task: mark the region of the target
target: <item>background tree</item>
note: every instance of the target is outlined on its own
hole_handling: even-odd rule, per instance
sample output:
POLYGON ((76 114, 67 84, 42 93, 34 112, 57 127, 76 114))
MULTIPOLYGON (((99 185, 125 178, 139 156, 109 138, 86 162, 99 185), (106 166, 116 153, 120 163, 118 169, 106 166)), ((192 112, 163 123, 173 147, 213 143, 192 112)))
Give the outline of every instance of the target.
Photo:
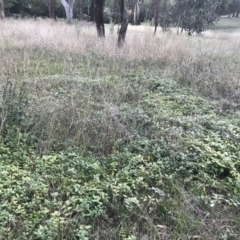
POLYGON ((159 24, 161 27, 163 31, 168 31, 171 26, 173 23, 173 12, 172 12, 175 1, 163 0, 159 6, 159 12, 160 10, 159 19, 159 24))
POLYGON ((126 7, 125 2, 124 0, 119 0, 120 16, 121 27, 120 28, 118 34, 118 47, 122 47, 125 40, 126 32, 127 32, 128 22, 128 15, 126 7))
POLYGON ((104 8, 104 0, 95 0, 95 19, 96 23, 97 33, 99 37, 105 37, 104 19, 104 12, 103 14, 104 8))
POLYGON ((68 0, 68 2, 65 0, 61 0, 61 2, 64 7, 66 14, 67 21, 68 23, 72 23, 73 19, 73 9, 75 1, 76 0, 68 0))
POLYGON ((115 24, 119 23, 120 20, 119 15, 120 10, 120 6, 118 1, 114 1, 114 4, 109 6, 112 7, 111 10, 111 16, 112 20, 115 24))
POLYGON ((233 0, 222 0, 218 7, 216 11, 218 15, 224 15, 228 14, 229 16, 230 10, 230 4, 231 4, 233 0))
POLYGON ((97 30, 97 33, 99 37, 105 37, 104 19, 104 0, 92 0, 91 6, 91 10, 90 17, 91 21, 95 21, 97 30))
POLYGON ((56 0, 48 0, 48 5, 49 17, 55 19, 56 19, 55 12, 56 0))
POLYGON ((4 10, 5 16, 10 16, 11 15, 10 10, 13 6, 15 6, 16 3, 17 5, 18 0, 3 0, 4 2, 4 8, 5 12, 4 10))
POLYGON ((91 0, 91 4, 89 10, 90 21, 95 22, 95 2, 96 4, 95 0, 91 0))
POLYGON ((85 21, 89 21, 90 19, 90 12, 91 0, 76 0, 74 5, 73 14, 78 20, 83 21, 83 20, 85 21))
POLYGON ((29 0, 28 3, 28 10, 27 12, 31 15, 36 17, 41 16, 43 17, 48 15, 48 3, 47 1, 39 0, 29 0))
POLYGON ((151 0, 145 0, 143 1, 142 2, 140 12, 140 21, 145 22, 149 21, 150 19, 150 6, 151 0))
POLYGON ((83 0, 79 0, 79 20, 82 21, 83 19, 83 0))
MULTIPOLYGON (((160 25, 164 31, 169 29, 172 26, 177 27, 181 30, 186 30, 190 35, 194 32, 199 33, 207 28, 216 20, 218 16, 226 14, 230 16, 238 17, 240 12, 240 0, 125 0, 124 2, 128 15, 131 15, 131 23, 135 25, 139 24, 144 21, 152 21, 156 31, 158 26, 160 25)), ((80 20, 90 20, 98 23, 97 26, 99 36, 105 36, 103 23, 108 23, 111 21, 115 23, 121 23, 121 16, 122 12, 120 8, 119 0, 105 0, 103 5, 103 0, 48 0, 0 0, 0 17, 16 15, 21 16, 25 16, 25 15, 55 18, 56 16, 60 18, 66 15, 68 22, 72 22, 73 18, 73 15, 80 20), (94 19, 97 15, 99 19, 94 19)))
POLYGON ((198 34, 206 30, 209 26, 213 24, 214 21, 218 19, 218 15, 216 12, 218 8, 221 3, 219 0, 193 0, 195 1, 189 0, 176 0, 176 2, 173 9, 173 14, 174 18, 173 20, 174 24, 178 26, 183 30, 184 30, 190 35, 195 32, 198 34))
POLYGON ((152 23, 154 26, 154 34, 155 36, 156 32, 159 22, 160 11, 160 7, 163 1, 164 0, 153 0, 151 3, 152 19, 152 23))
POLYGON ((139 25, 140 23, 140 9, 141 1, 139 0, 131 0, 133 1, 132 14, 132 24, 135 25, 139 25))
POLYGON ((240 0, 232 0, 230 4, 229 5, 229 18, 231 15, 232 13, 232 17, 239 17, 240 11, 240 0))
POLYGON ((4 9, 4 1, 2 0, 0 0, 0 17, 2 20, 5 16, 4 9))
MULTIPOLYGON (((31 0, 5 0, 5 9, 6 9, 9 16, 11 16, 13 14, 18 17, 29 15, 32 15, 31 10, 32 10, 32 6, 34 6, 36 2, 31 0)), ((41 1, 44 3, 45 5, 45 1, 41 1)), ((35 15, 35 14, 36 13, 32 14, 35 15)), ((38 0, 40 1, 42 0, 38 0)), ((47 12, 46 13, 47 15, 47 12)))

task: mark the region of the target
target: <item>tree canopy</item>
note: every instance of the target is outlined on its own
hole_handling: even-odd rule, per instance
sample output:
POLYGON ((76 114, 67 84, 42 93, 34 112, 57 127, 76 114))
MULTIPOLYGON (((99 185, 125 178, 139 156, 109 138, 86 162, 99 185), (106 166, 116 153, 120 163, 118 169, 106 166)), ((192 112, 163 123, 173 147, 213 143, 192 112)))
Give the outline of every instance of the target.
MULTIPOLYGON (((205 30, 221 15, 227 15, 230 17, 238 17, 240 12, 240 0, 124 0, 129 18, 129 23, 136 25, 141 24, 141 22, 150 22, 155 25, 155 27, 159 25, 163 30, 167 30, 170 27, 177 27, 182 30, 184 30, 190 35, 195 32, 200 33, 205 30)), ((62 0, 2 0, 4 7, 4 15, 7 16, 17 17, 36 16, 56 18, 64 18, 68 15, 62 0)), ((73 8, 73 18, 87 21, 91 20, 95 21, 94 15, 96 11, 93 10, 93 5, 94 1, 90 0, 75 0, 73 8)), ((105 0, 103 7, 99 7, 103 10, 103 16, 102 16, 104 23, 114 22, 115 23, 119 23, 120 11, 119 2, 115 0, 105 0)), ((72 0, 66 0, 65 2, 71 5, 72 0)))

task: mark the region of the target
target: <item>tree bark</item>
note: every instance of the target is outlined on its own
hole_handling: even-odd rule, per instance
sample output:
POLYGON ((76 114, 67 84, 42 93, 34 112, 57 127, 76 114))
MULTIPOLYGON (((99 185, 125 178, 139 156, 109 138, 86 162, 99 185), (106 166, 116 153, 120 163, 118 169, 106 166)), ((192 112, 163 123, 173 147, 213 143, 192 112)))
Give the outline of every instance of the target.
POLYGON ((56 0, 49 0, 48 3, 49 13, 49 17, 55 19, 56 19, 55 14, 55 6, 56 0))
POLYGON ((75 1, 76 0, 69 0, 69 2, 68 2, 65 0, 61 0, 61 2, 65 9, 67 21, 68 23, 72 23, 73 21, 73 8, 75 1))
POLYGON ((2 0, 0 0, 0 19, 3 19, 5 17, 4 8, 4 1, 2 0))
POLYGON ((97 33, 99 37, 105 37, 104 19, 103 16, 104 4, 104 0, 95 0, 95 19, 96 23, 97 33))
POLYGON ((132 15, 133 15, 132 24, 135 25, 139 25, 140 23, 139 17, 140 13, 140 1, 138 0, 134 0, 133 10, 132 15))
POLYGON ((82 21, 83 19, 83 0, 79 0, 79 20, 82 21))
POLYGON ((91 3, 89 14, 90 16, 90 21, 95 22, 95 0, 92 0, 91 3))
POLYGON ((118 1, 115 0, 114 2, 114 6, 112 14, 112 19, 115 24, 118 24, 119 22, 119 5, 118 1))
POLYGON ((157 2, 155 7, 157 8, 155 8, 154 21, 154 36, 156 33, 159 21, 159 6, 157 2))
POLYGON ((160 7, 163 1, 164 0, 154 0, 153 4, 154 12, 154 28, 155 26, 154 32, 154 36, 156 33, 159 22, 159 17, 160 7))
POLYGON ((120 10, 120 19, 121 25, 118 35, 118 47, 122 47, 124 43, 127 30, 128 24, 128 15, 124 0, 119 0, 120 10))

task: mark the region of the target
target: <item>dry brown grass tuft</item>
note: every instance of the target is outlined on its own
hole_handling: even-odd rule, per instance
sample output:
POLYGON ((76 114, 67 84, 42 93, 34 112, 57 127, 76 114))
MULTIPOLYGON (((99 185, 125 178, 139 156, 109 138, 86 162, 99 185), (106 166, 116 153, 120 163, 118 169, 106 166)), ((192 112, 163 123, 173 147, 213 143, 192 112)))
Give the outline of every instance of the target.
POLYGON ((23 75, 39 75, 40 69, 44 67, 50 74, 49 65, 49 61, 51 61, 51 65, 61 57, 58 63, 63 73, 70 69, 75 74, 79 68, 75 66, 73 55, 79 58, 86 58, 89 63, 89 68, 95 69, 92 63, 92 59, 95 55, 102 60, 98 62, 97 71, 108 73, 110 67, 120 68, 123 61, 137 64, 143 68, 151 66, 164 77, 169 78, 173 78, 184 84, 189 85, 194 89, 215 98, 227 97, 239 101, 240 83, 239 54, 240 46, 239 33, 234 32, 230 33, 215 33, 210 31, 205 33, 200 37, 177 36, 175 33, 163 33, 159 31, 156 37, 153 37, 152 28, 148 26, 141 26, 137 27, 129 26, 125 47, 120 50, 116 48, 116 38, 117 26, 115 26, 113 35, 110 31, 111 26, 106 26, 107 30, 107 37, 103 40, 99 40, 96 35, 95 25, 88 23, 76 23, 72 25, 68 25, 61 21, 56 22, 48 20, 8 20, 0 22, 1 34, 0 32, 1 60, 1 81, 8 75, 9 77, 23 75), (109 58, 111 59, 111 63, 106 63, 109 58))
POLYGON ((129 27, 125 44, 122 49, 117 49, 117 25, 112 32, 112 26, 106 25, 106 39, 98 39, 94 25, 90 23, 81 23, 77 22, 72 25, 67 25, 64 21, 36 20, 10 20, 0 21, 0 53, 1 57, 0 66, 0 86, 4 86, 7 81, 26 82, 30 93, 31 103, 30 111, 34 122, 30 132, 42 140, 38 143, 39 151, 44 151, 49 149, 53 139, 60 142, 64 142, 68 139, 77 145, 81 145, 88 149, 94 147, 97 152, 112 152, 113 143, 119 139, 126 141, 134 135, 134 131, 131 131, 121 118, 119 106, 130 100, 132 105, 137 105, 141 101, 145 86, 157 75, 167 79, 171 78, 186 86, 190 87, 201 94, 217 99, 223 98, 236 103, 240 101, 240 72, 239 65, 240 57, 238 53, 240 49, 240 41, 237 33, 218 33, 208 32, 199 37, 178 36, 174 33, 163 33, 159 30, 157 36, 153 37, 153 30, 150 26, 129 27))

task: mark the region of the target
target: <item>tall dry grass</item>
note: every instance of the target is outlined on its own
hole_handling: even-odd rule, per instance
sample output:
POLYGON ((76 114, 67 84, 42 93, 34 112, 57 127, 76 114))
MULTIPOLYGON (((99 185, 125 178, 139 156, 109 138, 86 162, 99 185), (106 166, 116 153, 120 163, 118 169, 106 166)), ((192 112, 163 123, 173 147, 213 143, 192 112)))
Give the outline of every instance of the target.
POLYGON ((76 23, 69 25, 62 21, 40 20, 5 20, 0 22, 0 85, 3 89, 7 81, 12 81, 19 85, 23 82, 27 83, 28 98, 28 123, 25 129, 38 139, 37 147, 40 152, 50 149, 54 141, 74 145, 80 145, 87 149, 103 153, 112 152, 113 143, 120 139, 126 142, 136 134, 121 116, 121 108, 124 103, 129 101, 136 106, 141 100, 145 90, 155 75, 168 79, 173 79, 186 86, 190 86, 194 91, 217 100, 222 99, 239 105, 240 100, 240 78, 239 57, 240 42, 238 33, 217 33, 209 32, 197 37, 179 36, 174 33, 162 33, 160 30, 154 38, 153 30, 150 26, 129 27, 125 44, 122 49, 117 49, 117 26, 106 25, 106 39, 97 38, 95 26, 89 23, 76 23))
POLYGON ((109 68, 121 69, 122 61, 140 66, 143 68, 151 67, 160 73, 163 77, 172 78, 184 84, 190 85, 194 89, 214 98, 227 97, 239 102, 240 86, 239 52, 240 46, 239 33, 220 33, 208 32, 199 37, 178 36, 174 33, 163 33, 159 30, 157 36, 153 37, 153 29, 148 26, 143 26, 137 27, 129 26, 126 41, 124 48, 120 50, 116 48, 116 37, 117 27, 114 28, 114 33, 110 32, 111 26, 106 26, 107 30, 107 38, 103 40, 97 39, 95 26, 89 23, 76 23, 72 25, 66 25, 65 22, 58 22, 43 20, 34 21, 32 20, 7 20, 0 23, 1 33, 0 31, 1 71, 1 82, 5 79, 13 76, 16 77, 20 75, 29 76, 34 76, 39 75, 39 71, 44 68, 51 74, 48 63, 56 61, 55 65, 60 64, 63 72, 70 71, 77 74, 79 66, 74 61, 79 61, 79 58, 86 58, 89 63, 90 71, 100 72, 103 74, 109 74, 109 68), (92 59, 96 56, 100 59, 94 68, 92 59), (104 60, 111 59, 111 63, 104 60))

